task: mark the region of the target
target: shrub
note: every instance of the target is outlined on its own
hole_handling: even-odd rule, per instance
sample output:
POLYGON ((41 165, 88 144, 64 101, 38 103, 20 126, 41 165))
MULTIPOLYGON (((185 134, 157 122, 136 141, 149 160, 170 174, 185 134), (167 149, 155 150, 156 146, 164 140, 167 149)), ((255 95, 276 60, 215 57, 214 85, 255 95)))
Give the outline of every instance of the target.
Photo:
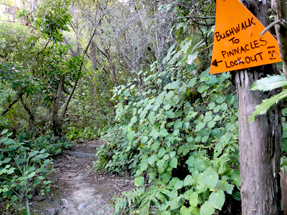
POLYGON ((225 73, 219 76, 209 74, 209 69, 197 76, 192 76, 185 70, 181 71, 170 69, 165 72, 146 76, 144 80, 145 85, 140 87, 133 84, 135 81, 125 86, 120 86, 114 90, 114 98, 119 101, 116 107, 116 118, 118 125, 109 131, 105 136, 108 140, 107 145, 98 152, 99 160, 108 170, 120 172, 127 169, 136 176, 134 183, 139 188, 123 193, 122 197, 115 199, 115 213, 123 211, 129 214, 154 214, 158 213, 165 214, 212 214, 216 210, 221 210, 224 203, 226 194, 236 196, 240 187, 240 180, 238 168, 237 123, 237 114, 234 108, 238 105, 236 95, 225 96, 223 92, 228 89, 230 73, 225 73), (233 187, 237 185, 237 192, 233 187))
POLYGON ((28 214, 30 214, 28 201, 32 196, 36 189, 43 195, 50 190, 49 184, 51 183, 46 177, 49 172, 51 172, 49 153, 47 153, 45 149, 40 150, 29 148, 24 143, 8 138, 13 134, 8 132, 8 130, 3 130, 0 136, 0 173, 1 177, 0 182, 0 189, 1 203, 6 205, 1 207, 1 211, 16 209, 22 209, 24 204, 28 214))

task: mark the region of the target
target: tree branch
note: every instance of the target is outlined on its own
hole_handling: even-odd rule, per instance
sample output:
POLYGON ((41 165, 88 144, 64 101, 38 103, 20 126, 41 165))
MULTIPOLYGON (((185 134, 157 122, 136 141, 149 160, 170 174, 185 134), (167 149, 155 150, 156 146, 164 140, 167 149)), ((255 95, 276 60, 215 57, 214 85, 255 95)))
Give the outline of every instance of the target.
POLYGON ((268 25, 260 34, 261 37, 270 29, 274 26, 281 23, 282 21, 282 19, 278 20, 268 25))
POLYGON ((20 101, 27 113, 28 113, 29 117, 29 124, 31 127, 34 126, 34 122, 35 118, 32 112, 29 107, 25 104, 23 97, 23 96, 24 95, 20 96, 20 101))
POLYGON ((46 48, 51 40, 51 39, 50 37, 44 48, 39 52, 38 53, 37 55, 40 55, 46 48))
POLYGON ((206 48, 199 52, 200 53, 204 52, 205 51, 211 47, 214 43, 211 43, 211 44, 206 47, 206 48))
MULTIPOLYGON (((106 71, 104 67, 96 58, 95 60, 102 68, 104 72, 108 75, 109 73, 108 74, 107 69, 106 71)), ((91 61, 91 55, 90 57, 89 53, 86 53, 86 55, 91 61)))
POLYGON ((215 16, 185 16, 183 17, 177 18, 176 20, 187 18, 196 19, 196 18, 201 19, 215 19, 215 16))
POLYGON ((22 96, 24 95, 24 91, 22 89, 16 98, 8 107, 5 111, 3 111, 1 115, 3 116, 10 111, 10 110, 13 106, 13 105, 17 103, 22 96))
MULTIPOLYGON (((68 106, 74 93, 77 86, 79 80, 76 80, 76 81, 70 94, 66 104, 62 113, 61 117, 62 119, 65 115, 68 108, 68 106)), ((86 48, 83 54, 82 59, 82 60, 79 70, 80 71, 82 70, 83 64, 84 63, 83 58, 84 58, 91 43, 94 36, 95 36, 97 28, 95 28, 92 35, 86 48)))
POLYGON ((67 39, 63 36, 64 40, 64 42, 68 45, 71 52, 73 56, 76 56, 76 53, 74 51, 71 47, 67 39))

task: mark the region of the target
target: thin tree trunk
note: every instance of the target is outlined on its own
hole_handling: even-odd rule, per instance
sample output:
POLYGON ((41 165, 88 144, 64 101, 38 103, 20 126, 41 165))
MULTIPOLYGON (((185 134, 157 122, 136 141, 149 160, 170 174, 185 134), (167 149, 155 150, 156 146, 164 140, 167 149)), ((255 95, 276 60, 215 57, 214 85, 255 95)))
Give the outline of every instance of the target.
POLYGON ((14 0, 14 5, 13 12, 12 16, 14 22, 16 18, 17 6, 17 0, 14 0))
POLYGON ((285 168, 284 170, 280 172, 281 182, 281 189, 282 197, 282 201, 284 208, 284 215, 286 215, 287 213, 287 173, 285 168))
POLYGON ((114 82, 115 86, 118 86, 119 85, 118 80, 116 76, 115 66, 114 65, 112 61, 112 59, 110 55, 110 53, 108 49, 105 49, 105 53, 108 60, 111 72, 114 82))
POLYGON ((95 72, 97 69, 97 63, 96 48, 97 50, 95 42, 93 40, 91 41, 90 50, 90 58, 92 62, 92 68, 95 72))
POLYGON ((35 119, 34 115, 32 111, 30 109, 25 103, 22 95, 20 98, 21 103, 28 114, 29 116, 29 127, 32 128, 33 128, 35 123, 34 124, 35 119))
POLYGON ((63 111, 61 115, 61 118, 64 118, 65 115, 67 110, 72 97, 74 93, 78 83, 78 79, 75 83, 69 96, 63 111))
POLYGON ((59 81, 55 97, 54 98, 53 109, 52 116, 52 120, 53 124, 52 125, 52 129, 55 137, 56 135, 57 137, 62 135, 62 125, 59 118, 58 114, 60 107, 60 100, 62 92, 63 82, 65 78, 66 77, 62 76, 59 81))
MULTIPOLYGON (((248 119, 255 109, 255 107, 261 103, 263 99, 275 94, 276 92, 263 93, 259 91, 248 91, 253 82, 266 75, 275 73, 274 65, 265 65, 267 66, 256 67, 239 71, 235 75, 237 91, 239 103, 239 151, 240 165, 241 187, 242 215, 275 215, 280 214, 280 179, 279 175, 282 132, 281 109, 280 104, 275 105, 266 115, 257 116, 254 121, 248 124, 248 119)), ((268 22, 267 15, 267 5, 255 0, 245 0, 254 15, 261 21, 263 25, 267 26, 268 22)))

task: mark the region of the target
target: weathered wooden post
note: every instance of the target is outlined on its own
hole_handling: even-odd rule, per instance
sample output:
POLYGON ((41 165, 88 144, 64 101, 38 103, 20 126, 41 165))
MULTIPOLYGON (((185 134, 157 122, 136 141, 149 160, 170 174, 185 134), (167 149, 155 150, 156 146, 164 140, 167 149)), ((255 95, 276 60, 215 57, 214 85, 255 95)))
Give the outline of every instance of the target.
POLYGON ((277 42, 268 31, 262 37, 260 34, 268 24, 267 9, 266 1, 252 0, 246 0, 243 2, 250 12, 237 0, 216 0, 216 23, 214 41, 214 46, 211 69, 211 74, 229 71, 236 70, 235 80, 236 84, 239 103, 239 147, 241 186, 242 215, 255 215, 280 214, 280 176, 279 178, 282 130, 281 113, 280 105, 276 105, 265 115, 257 116, 254 121, 248 124, 248 119, 258 105, 265 99, 274 94, 274 92, 264 93, 257 91, 249 91, 250 86, 257 80, 268 75, 275 74, 275 69, 272 63, 281 61, 277 42))

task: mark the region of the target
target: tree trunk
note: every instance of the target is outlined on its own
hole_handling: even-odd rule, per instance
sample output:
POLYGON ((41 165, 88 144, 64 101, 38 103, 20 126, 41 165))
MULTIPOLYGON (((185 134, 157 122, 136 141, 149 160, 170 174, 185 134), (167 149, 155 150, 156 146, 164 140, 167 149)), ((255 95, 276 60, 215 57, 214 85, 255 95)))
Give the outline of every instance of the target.
POLYGON ((108 60, 111 72, 114 82, 115 86, 118 86, 119 85, 118 80, 116 76, 115 66, 114 65, 112 61, 112 59, 110 55, 110 53, 108 49, 105 49, 105 54, 108 60))
POLYGON ((256 106, 259 105, 264 97, 263 93, 256 91, 248 91, 253 82, 258 78, 259 74, 256 70, 249 71, 245 70, 237 73, 236 76, 236 81, 239 103, 239 150, 240 164, 241 186, 242 214, 245 215, 250 214, 259 215, 270 214, 274 215, 279 214, 280 210, 279 174, 280 168, 281 134, 281 111, 278 104, 265 116, 257 116, 255 120, 248 125, 248 118, 253 112, 256 106))
POLYGON ((287 213, 287 173, 285 168, 284 170, 280 172, 281 182, 281 187, 282 199, 282 203, 284 207, 284 215, 286 215, 287 213))
POLYGON ((93 40, 91 41, 90 50, 90 55, 92 63, 92 68, 95 72, 97 69, 97 63, 96 48, 97 50, 95 42, 93 40))
POLYGON ((30 109, 25 103, 22 95, 20 98, 21 103, 28 114, 29 116, 29 125, 30 129, 34 128, 35 122, 34 124, 35 120, 35 117, 33 111, 31 110, 30 109))
MULTIPOLYGON (((268 74, 275 74, 274 65, 265 65, 267 66, 256 67, 239 71, 235 75, 239 104, 239 151, 240 165, 241 187, 242 215, 273 215, 280 214, 280 179, 279 175, 282 132, 281 109, 280 104, 275 105, 266 115, 257 116, 254 121, 248 124, 248 119, 255 109, 255 107, 261 103, 263 99, 275 94, 276 92, 263 93, 259 91, 249 91, 250 86, 259 78, 266 76, 268 74)), ((250 10, 265 26, 268 24, 267 13, 267 6, 261 2, 254 0, 246 0, 250 10)))
POLYGON ((63 82, 65 78, 63 75, 60 79, 57 89, 56 94, 54 98, 53 109, 52 115, 52 119, 53 125, 52 123, 52 128, 54 135, 54 136, 61 137, 62 135, 62 125, 60 121, 58 111, 59 113, 60 105, 60 100, 62 93, 63 82))

